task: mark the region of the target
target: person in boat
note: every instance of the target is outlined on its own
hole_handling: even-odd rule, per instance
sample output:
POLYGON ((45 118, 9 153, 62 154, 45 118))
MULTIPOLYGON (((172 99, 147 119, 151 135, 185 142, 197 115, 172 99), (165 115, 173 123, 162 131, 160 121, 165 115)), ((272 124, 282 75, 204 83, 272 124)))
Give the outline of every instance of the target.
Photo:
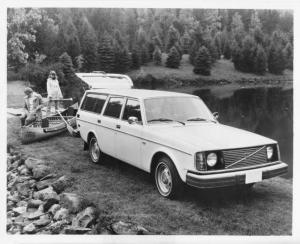
POLYGON ((30 87, 26 87, 24 90, 25 95, 27 95, 24 98, 25 103, 24 104, 24 112, 25 112, 21 117, 21 124, 22 126, 26 125, 25 126, 35 121, 43 119, 42 118, 42 112, 41 110, 43 106, 42 100, 42 96, 39 94, 33 91, 30 87))
POLYGON ((58 110, 59 101, 57 101, 57 99, 61 99, 63 98, 62 94, 57 77, 56 72, 52 70, 51 72, 50 70, 49 76, 47 80, 47 87, 48 99, 47 114, 49 114, 51 109, 52 104, 54 103, 55 109, 56 110, 58 110), (56 101, 51 101, 54 100, 56 101))

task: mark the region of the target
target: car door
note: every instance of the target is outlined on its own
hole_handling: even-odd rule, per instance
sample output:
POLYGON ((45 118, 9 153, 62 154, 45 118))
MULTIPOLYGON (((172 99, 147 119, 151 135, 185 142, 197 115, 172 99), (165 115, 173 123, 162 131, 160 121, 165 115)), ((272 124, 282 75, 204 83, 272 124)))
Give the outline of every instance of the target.
POLYGON ((120 159, 137 167, 141 167, 141 146, 142 140, 141 138, 143 130, 143 125, 142 121, 141 112, 140 102, 136 99, 132 98, 127 98, 123 111, 121 119, 118 123, 118 130, 116 136, 116 144, 115 142, 117 157, 120 159), (131 123, 131 125, 128 121, 129 117, 133 117, 137 118, 137 122, 131 123))
POLYGON ((101 118, 101 124, 100 128, 101 132, 101 139, 102 143, 100 143, 100 147, 102 151, 114 157, 117 157, 116 149, 115 147, 116 139, 116 135, 118 128, 120 125, 118 123, 120 120, 121 111, 125 101, 125 98, 121 96, 115 96, 111 95, 108 99, 105 109, 101 118))

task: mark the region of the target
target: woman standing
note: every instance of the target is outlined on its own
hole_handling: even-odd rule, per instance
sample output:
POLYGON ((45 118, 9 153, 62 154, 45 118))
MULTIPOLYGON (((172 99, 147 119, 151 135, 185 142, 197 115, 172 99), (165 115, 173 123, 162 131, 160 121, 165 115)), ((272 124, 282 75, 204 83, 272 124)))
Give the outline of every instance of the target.
POLYGON ((60 88, 59 83, 57 79, 57 75, 56 75, 55 71, 50 71, 49 76, 47 80, 47 87, 48 99, 47 114, 49 114, 51 109, 51 106, 53 103, 54 102, 55 108, 55 110, 58 110, 58 103, 60 102, 55 99, 61 99, 63 98, 62 93, 60 88), (54 100, 56 100, 55 101, 51 101, 54 100))

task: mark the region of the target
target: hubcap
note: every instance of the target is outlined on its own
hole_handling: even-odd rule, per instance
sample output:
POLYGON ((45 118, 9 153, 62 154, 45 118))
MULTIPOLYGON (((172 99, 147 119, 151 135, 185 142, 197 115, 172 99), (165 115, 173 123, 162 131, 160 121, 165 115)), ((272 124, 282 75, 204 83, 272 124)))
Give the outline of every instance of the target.
POLYGON ((163 162, 160 162, 157 167, 156 172, 156 183, 158 187, 159 192, 163 195, 166 196, 171 192, 172 186, 172 180, 171 173, 168 166, 163 162))
POLYGON ((91 153, 92 159, 95 163, 96 162, 99 160, 100 154, 100 149, 98 145, 97 141, 94 137, 91 142, 91 153))

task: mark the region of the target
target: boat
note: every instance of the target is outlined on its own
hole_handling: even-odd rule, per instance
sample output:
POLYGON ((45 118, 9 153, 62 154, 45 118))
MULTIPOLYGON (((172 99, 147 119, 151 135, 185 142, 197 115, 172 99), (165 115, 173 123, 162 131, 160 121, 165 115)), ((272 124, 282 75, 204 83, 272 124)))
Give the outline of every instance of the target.
POLYGON ((78 105, 77 103, 64 110, 59 114, 58 113, 47 116, 40 121, 36 121, 26 126, 22 126, 20 136, 22 144, 27 144, 38 141, 43 140, 55 136, 64 132, 67 130, 66 121, 70 126, 75 127, 76 123, 76 119, 75 117, 77 110, 78 105))

